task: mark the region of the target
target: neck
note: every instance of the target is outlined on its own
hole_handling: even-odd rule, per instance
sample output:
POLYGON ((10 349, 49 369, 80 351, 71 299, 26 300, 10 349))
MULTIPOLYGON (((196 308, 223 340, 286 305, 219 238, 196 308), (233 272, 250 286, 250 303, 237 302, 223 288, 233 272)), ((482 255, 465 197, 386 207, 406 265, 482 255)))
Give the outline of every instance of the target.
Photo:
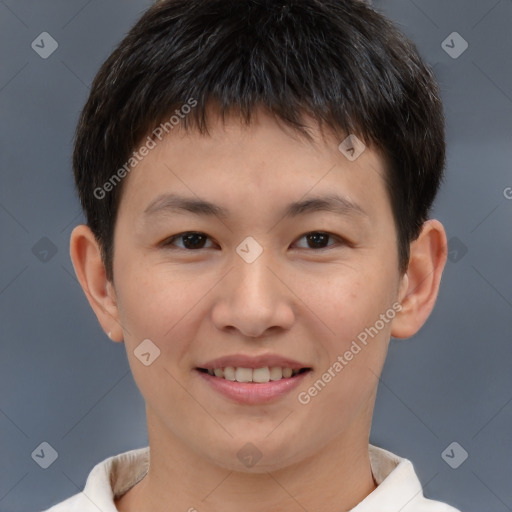
POLYGON ((349 431, 325 444, 322 448, 292 464, 276 468, 259 467, 258 472, 242 472, 219 466, 210 459, 187 449, 177 438, 162 437, 162 426, 156 421, 151 421, 148 414, 148 427, 150 451, 150 466, 147 476, 116 502, 118 512, 166 512, 185 511, 212 512, 216 511, 231 512, 242 510, 248 512, 301 510, 331 512, 349 512, 377 487, 372 474, 368 450, 369 423, 366 430, 361 430, 362 424, 353 424, 349 431), (366 436, 361 436, 362 431, 368 432, 366 436), (170 510, 168 503, 174 504, 170 510))

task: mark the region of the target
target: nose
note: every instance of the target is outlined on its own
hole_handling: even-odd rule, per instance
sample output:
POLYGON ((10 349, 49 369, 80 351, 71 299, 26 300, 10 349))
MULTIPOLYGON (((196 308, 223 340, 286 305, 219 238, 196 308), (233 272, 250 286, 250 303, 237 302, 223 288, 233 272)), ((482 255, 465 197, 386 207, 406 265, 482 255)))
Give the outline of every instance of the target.
POLYGON ((218 296, 213 307, 212 318, 215 325, 219 330, 235 330, 247 337, 263 337, 271 331, 290 328, 293 324, 295 316, 294 307, 294 295, 286 285, 286 278, 276 265, 272 265, 270 260, 264 252, 256 261, 249 263, 242 260, 236 261, 234 266, 224 279, 218 296))

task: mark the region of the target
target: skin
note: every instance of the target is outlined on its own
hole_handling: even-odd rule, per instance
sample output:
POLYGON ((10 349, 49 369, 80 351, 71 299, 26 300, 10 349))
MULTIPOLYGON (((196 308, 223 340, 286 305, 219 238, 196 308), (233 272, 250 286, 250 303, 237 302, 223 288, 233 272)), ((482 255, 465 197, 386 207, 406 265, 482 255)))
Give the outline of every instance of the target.
POLYGON ((315 144, 305 141, 260 110, 247 128, 232 116, 223 125, 214 115, 210 119, 210 136, 175 129, 126 177, 114 237, 114 283, 108 282, 96 240, 86 225, 76 226, 71 237, 71 257, 79 281, 102 326, 115 342, 124 342, 131 370, 146 403, 151 462, 149 474, 115 503, 121 512, 220 511, 348 511, 375 489, 368 454, 369 434, 378 381, 386 356, 390 336, 405 338, 414 335, 427 319, 435 303, 446 258, 446 234, 438 220, 427 220, 418 239, 411 244, 411 257, 406 275, 399 274, 395 225, 383 178, 385 165, 381 155, 368 148, 353 162, 337 150, 340 139, 329 133, 323 139, 312 124, 315 144), (236 404, 210 388, 194 368, 208 360, 234 353, 254 355, 274 353, 295 359, 312 368, 300 388, 265 406, 236 404), (311 387, 360 334, 398 301, 403 309, 305 406, 298 401, 298 393, 311 387), (145 218, 144 209, 163 192, 210 201, 229 210, 227 218, 172 211, 145 218), (282 209, 288 203, 335 192, 344 195, 364 209, 365 215, 318 211, 284 219, 282 209), (174 239, 174 245, 162 246, 163 241, 188 230, 207 234, 203 249, 185 249, 183 238, 174 239), (133 355, 138 345, 147 337, 160 348, 160 357, 147 367, 133 355), (261 245, 263 252, 253 263, 246 263, 235 249, 249 235, 261 245), (263 457, 253 467, 245 467, 236 454, 247 442, 255 445, 263 457), (303 235, 317 231, 333 233, 319 250, 303 235))

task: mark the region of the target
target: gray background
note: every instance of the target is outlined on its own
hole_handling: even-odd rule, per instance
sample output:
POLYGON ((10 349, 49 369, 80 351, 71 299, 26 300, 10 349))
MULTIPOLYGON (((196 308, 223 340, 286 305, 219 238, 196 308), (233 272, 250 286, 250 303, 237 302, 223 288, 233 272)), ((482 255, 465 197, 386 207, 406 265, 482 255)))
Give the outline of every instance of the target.
MULTIPOLYGON (((75 278, 67 247, 72 227, 83 220, 73 188, 70 160, 72 136, 77 118, 98 67, 150 2, 146 0, 113 1, 85 0, 0 0, 0 152, 1 156, 0 221, 1 236, 0 273, 0 512, 38 511, 80 491, 91 468, 106 457, 147 444, 144 403, 132 379, 123 345, 110 342, 98 325, 75 278), (42 469, 30 455, 44 441, 58 451, 58 459, 47 469, 42 469), (44 31, 58 41, 58 49, 45 60, 30 45, 44 31)), ((450 253, 437 306, 421 332, 411 340, 394 340, 382 375, 370 441, 412 460, 427 496, 448 502, 466 512, 500 512, 512 510, 512 314, 511 236, 512 202, 504 193, 512 184, 512 1, 506 0, 374 0, 374 7, 391 17, 415 41, 423 57, 433 66, 442 89, 447 118, 448 159, 446 183, 438 198, 434 215, 445 224, 450 242, 450 253), (455 470, 446 463, 441 454, 454 440, 467 451, 470 457, 455 470), (457 59, 447 54, 441 43, 455 30, 470 44, 457 59)), ((449 452, 451 463, 460 462, 461 448, 449 452)), ((460 48, 460 41, 447 41, 449 45, 460 48)))

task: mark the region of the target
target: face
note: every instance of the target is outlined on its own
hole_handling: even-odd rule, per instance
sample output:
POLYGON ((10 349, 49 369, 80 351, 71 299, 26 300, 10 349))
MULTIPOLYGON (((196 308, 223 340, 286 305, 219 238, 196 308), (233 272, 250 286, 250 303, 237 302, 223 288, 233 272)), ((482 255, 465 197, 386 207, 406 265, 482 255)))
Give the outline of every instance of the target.
MULTIPOLYGON (((250 126, 242 126, 234 117, 223 124, 212 117, 209 137, 175 130, 159 143, 126 179, 116 223, 114 242, 114 291, 129 362, 136 382, 146 402, 149 430, 167 443, 180 443, 199 457, 226 468, 244 470, 238 451, 249 442, 263 455, 254 472, 277 469, 309 457, 333 441, 351 435, 363 425, 369 428, 377 383, 384 362, 400 286, 396 231, 383 177, 385 170, 381 156, 367 148, 352 162, 337 148, 341 140, 317 137, 312 145, 259 111, 250 126), (290 379, 295 383, 264 401, 260 392, 240 400, 219 390, 218 379, 198 370, 217 358, 234 355, 283 357, 310 369, 290 379), (145 346, 147 366, 136 355, 140 343, 149 339, 145 346), (195 209, 179 200, 210 203, 195 209)), ((272 388, 273 384, 244 383, 244 394, 250 385, 272 388)), ((233 394, 237 383, 228 383, 233 394)))

